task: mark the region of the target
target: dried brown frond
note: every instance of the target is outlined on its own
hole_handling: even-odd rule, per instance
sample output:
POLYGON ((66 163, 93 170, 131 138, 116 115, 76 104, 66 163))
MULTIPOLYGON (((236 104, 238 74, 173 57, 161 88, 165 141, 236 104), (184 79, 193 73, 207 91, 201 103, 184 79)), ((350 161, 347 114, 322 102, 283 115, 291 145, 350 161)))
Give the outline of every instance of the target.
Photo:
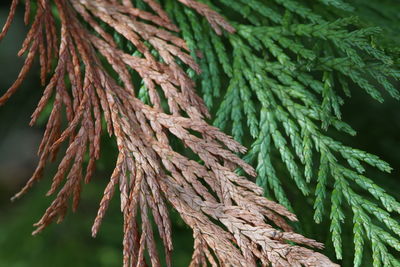
MULTIPOLYGON (((154 12, 147 12, 134 7, 130 1, 82 0, 53 0, 59 15, 60 27, 56 26, 49 0, 39 0, 32 24, 19 55, 26 54, 25 64, 16 81, 0 99, 0 106, 13 94, 24 79, 36 55, 39 56, 42 81, 45 85, 44 93, 32 117, 33 125, 50 99, 54 98, 53 106, 39 150, 40 161, 33 175, 14 199, 23 195, 41 176, 47 162, 53 160, 62 143, 68 143, 68 147, 59 165, 48 194, 58 194, 37 224, 34 234, 38 233, 53 221, 62 221, 67 211, 70 198, 73 210, 77 208, 83 183, 88 182, 94 171, 96 161, 100 156, 100 140, 102 132, 102 118, 106 123, 108 133, 116 138, 119 154, 114 171, 106 188, 91 233, 96 236, 115 189, 119 188, 124 223, 123 256, 124 266, 162 266, 150 221, 154 220, 165 249, 167 266, 172 266, 171 252, 173 248, 167 202, 175 208, 194 233, 194 253, 190 266, 256 266, 259 261, 264 266, 335 266, 326 257, 306 247, 323 248, 320 243, 292 232, 287 220, 295 221, 296 217, 282 206, 263 197, 261 188, 235 173, 234 168, 241 167, 248 175, 255 176, 254 169, 234 154, 246 149, 231 138, 205 122, 203 117, 209 115, 204 103, 194 90, 195 84, 178 64, 177 59, 198 72, 199 68, 189 54, 185 42, 172 32, 179 31, 157 2, 152 0, 145 1, 154 12), (149 95, 150 104, 146 105, 136 97, 137 91, 131 79, 131 71, 135 71, 141 77, 149 95), (135 56, 120 49, 102 23, 113 29, 136 48, 135 56), (170 142, 169 135, 173 135, 202 160, 201 164, 175 151, 170 142), (110 65, 123 83, 118 83, 106 69, 105 64, 110 65), (62 129, 62 114, 65 110, 68 126, 62 129), (168 109, 163 109, 164 98, 168 105, 168 109), (88 152, 90 161, 83 160, 88 152), (146 253, 151 261, 146 263, 146 253), (299 244, 293 246, 289 241, 299 244), (155 50, 159 56, 153 56, 155 50)), ((203 4, 192 0, 178 0, 206 17, 217 33, 235 31, 218 13, 203 4)), ((18 1, 13 1, 9 18, 0 36, 4 36, 14 16, 18 1)), ((26 21, 29 21, 29 1, 26 1, 26 21)))

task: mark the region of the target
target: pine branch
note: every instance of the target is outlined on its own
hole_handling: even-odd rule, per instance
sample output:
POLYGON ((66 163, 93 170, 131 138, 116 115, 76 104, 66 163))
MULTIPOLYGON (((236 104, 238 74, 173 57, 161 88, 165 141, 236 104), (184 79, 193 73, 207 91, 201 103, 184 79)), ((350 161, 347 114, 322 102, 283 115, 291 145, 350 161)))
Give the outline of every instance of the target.
MULTIPOLYGON (((48 161, 54 160, 61 144, 66 143, 68 147, 59 165, 48 194, 58 194, 37 224, 33 234, 37 234, 54 221, 61 222, 72 199, 72 210, 77 209, 83 184, 89 182, 95 170, 95 162, 100 156, 100 138, 105 130, 116 139, 118 147, 118 157, 115 168, 106 187, 92 230, 93 237, 97 234, 116 187, 119 188, 124 223, 123 254, 123 266, 161 266, 163 261, 159 256, 151 222, 153 218, 165 249, 165 263, 172 267, 171 252, 173 248, 167 201, 178 211, 183 219, 194 231, 195 249, 191 266, 203 266, 209 263, 214 266, 280 266, 336 266, 326 257, 306 247, 322 248, 322 244, 293 232, 287 220, 296 221, 296 216, 282 206, 263 197, 261 188, 233 171, 240 166, 249 176, 255 176, 254 169, 234 154, 245 152, 245 148, 228 136, 206 123, 204 118, 209 116, 206 106, 194 90, 195 84, 186 74, 181 66, 200 73, 200 69, 191 56, 185 42, 176 35, 177 28, 157 0, 144 0, 135 7, 131 1, 79 0, 55 0, 53 6, 47 0, 33 2, 33 21, 19 55, 27 54, 25 63, 16 81, 0 99, 1 106, 13 95, 26 76, 35 57, 39 56, 41 79, 45 87, 43 95, 32 117, 32 126, 45 108, 54 99, 39 152, 40 159, 37 169, 25 186, 13 199, 21 197, 39 180, 48 161), (172 145, 170 136, 175 136, 186 148, 194 153, 203 163, 187 158, 172 145), (135 75, 142 79, 139 90, 132 79, 135 75), (63 112, 66 112, 67 127, 63 127, 63 112), (54 17, 53 8, 59 16, 54 17)), ((217 34, 234 31, 233 27, 217 13, 204 4, 190 0, 179 1, 206 18, 217 34)), ((13 18, 18 1, 13 0, 9 19, 0 37, 4 36, 13 18)), ((274 142, 283 142, 280 133, 275 129, 274 142)), ((30 1, 26 1, 26 22, 29 22, 30 1)), ((293 164, 293 157, 285 149, 287 164, 293 164)), ((245 107, 245 114, 255 114, 251 107, 245 107)), ((237 94, 246 97, 249 105, 249 92, 237 94)), ((211 63, 217 58, 210 55, 206 57, 211 63)), ((307 15, 310 11, 304 8, 300 14, 307 15)), ((213 40, 217 42, 219 37, 211 33, 213 40)), ((294 164, 292 172, 299 173, 294 164)))

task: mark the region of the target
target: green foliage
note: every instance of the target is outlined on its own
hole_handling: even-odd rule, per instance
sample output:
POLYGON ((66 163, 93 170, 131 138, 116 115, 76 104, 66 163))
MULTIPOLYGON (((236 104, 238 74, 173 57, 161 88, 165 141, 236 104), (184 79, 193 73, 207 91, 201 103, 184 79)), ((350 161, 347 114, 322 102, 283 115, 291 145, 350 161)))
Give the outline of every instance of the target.
MULTIPOLYGON (((391 167, 376 156, 345 145, 345 134, 353 136, 357 133, 342 120, 342 106, 346 97, 361 89, 379 102, 383 102, 386 94, 400 99, 395 82, 399 79, 400 37, 399 30, 400 6, 396 0, 276 0, 272 1, 252 0, 201 0, 227 17, 237 30, 237 35, 218 36, 201 16, 173 0, 160 0, 181 30, 180 34, 186 41, 203 72, 201 76, 195 76, 190 68, 188 72, 199 84, 204 100, 215 116, 214 124, 232 135, 251 149, 244 158, 256 167, 259 175, 256 182, 265 189, 266 197, 275 199, 295 212, 301 218, 307 206, 313 210, 314 228, 328 226, 331 235, 326 247, 332 246, 338 260, 353 254, 353 266, 400 266, 398 258, 400 249, 399 203, 365 173, 376 173, 371 167, 390 173, 391 167), (352 232, 353 252, 347 253, 346 234, 352 232), (306 197, 298 199, 294 187, 306 197)), ((66 245, 62 248, 55 243, 53 232, 61 227, 51 228, 52 232, 20 244, 20 235, 26 237, 31 230, 23 228, 30 224, 20 218, 31 221, 34 215, 24 216, 19 214, 39 214, 31 205, 6 215, 19 223, 1 224, 1 243, 0 262, 8 264, 15 260, 14 266, 48 266, 55 262, 64 262, 53 258, 75 254, 82 258, 74 260, 79 266, 93 265, 106 266, 119 264, 119 232, 113 222, 104 225, 104 235, 93 241, 88 238, 84 248, 77 238, 88 231, 93 215, 78 214, 77 221, 85 221, 84 228, 67 218, 66 229, 57 234, 66 245), (40 251, 50 247, 52 252, 44 258, 40 251), (94 257, 84 257, 86 249, 88 255, 99 255, 94 257), (72 252, 65 253, 65 247, 72 252)), ((188 230, 179 225, 176 235, 180 237, 175 252, 180 253, 188 247, 188 230)), ((96 210, 100 187, 92 188, 84 202, 91 206, 89 210, 96 210)), ((115 40, 125 51, 134 52, 118 33, 114 33, 115 40)), ((145 103, 149 102, 148 90, 140 83, 138 97, 145 103)), ((42 200, 44 187, 33 193, 32 199, 42 200)), ((141 10, 147 5, 141 0, 133 0, 141 10)), ((306 228, 307 222, 305 217, 299 227, 306 228)), ((189 260, 185 259, 176 266, 183 266, 189 260)), ((101 159, 99 166, 110 161, 101 159)), ((118 213, 118 206, 112 211, 118 213)))
MULTIPOLYGON (((373 266, 399 266, 395 251, 400 251, 400 225, 397 219, 400 212, 400 203, 372 180, 364 175, 367 166, 376 168, 383 172, 391 172, 389 164, 374 155, 346 145, 340 141, 340 133, 353 136, 357 133, 342 118, 341 107, 354 90, 362 90, 376 100, 383 103, 385 93, 396 99, 400 98, 395 82, 400 78, 398 41, 400 5, 394 1, 369 1, 321 0, 317 1, 295 0, 277 0, 265 2, 260 0, 218 1, 202 1, 226 16, 238 32, 234 35, 217 36, 201 17, 173 0, 167 2, 168 10, 182 30, 182 34, 192 51, 200 51, 202 56, 196 58, 202 68, 201 91, 208 106, 216 112, 214 124, 251 148, 245 159, 256 167, 259 175, 257 183, 265 188, 266 196, 274 198, 288 208, 293 209, 282 181, 288 176, 301 192, 313 202, 315 223, 330 220, 331 238, 337 259, 343 259, 342 242, 343 228, 346 220, 352 220, 354 251, 354 266, 363 266, 365 250, 371 249, 373 266), (282 172, 282 164, 286 170, 282 172)), ((294 210, 297 215, 302 211, 294 210)))

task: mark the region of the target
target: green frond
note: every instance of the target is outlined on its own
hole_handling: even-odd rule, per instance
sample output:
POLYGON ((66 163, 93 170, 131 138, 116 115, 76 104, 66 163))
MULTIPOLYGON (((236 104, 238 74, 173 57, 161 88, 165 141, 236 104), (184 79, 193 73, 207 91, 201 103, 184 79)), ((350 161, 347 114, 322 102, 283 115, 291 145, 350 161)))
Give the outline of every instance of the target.
POLYGON ((345 1, 341 0, 318 0, 322 3, 327 6, 331 6, 342 10, 350 12, 354 11, 354 7, 345 1))
MULTIPOLYGON (((399 250, 399 223, 392 217, 399 213, 400 203, 368 176, 368 168, 372 167, 384 172, 391 172, 391 166, 377 156, 349 146, 340 140, 340 134, 356 135, 356 131, 342 119, 342 106, 356 89, 363 91, 379 102, 383 102, 386 95, 399 99, 400 95, 395 82, 400 80, 400 73, 398 57, 400 49, 393 46, 395 37, 382 38, 388 32, 400 33, 390 25, 399 15, 389 8, 391 0, 385 1, 381 10, 374 1, 360 0, 320 0, 316 1, 288 0, 274 0, 267 3, 259 0, 213 1, 213 7, 223 11, 237 31, 234 35, 216 35, 207 23, 198 23, 182 5, 174 2, 172 10, 183 9, 189 25, 185 30, 193 35, 182 33, 193 51, 200 51, 203 57, 198 59, 208 83, 201 86, 207 104, 216 109, 214 124, 241 141, 245 139, 250 150, 244 159, 257 168, 258 176, 257 183, 264 188, 267 196, 292 209, 287 184, 294 184, 314 208, 314 221, 319 224, 329 220, 331 237, 337 259, 344 258, 342 233, 350 221, 352 226, 354 249, 354 266, 362 266, 371 250, 374 266, 399 266, 393 250, 399 250), (377 16, 385 17, 380 25, 368 22, 367 9, 375 20, 377 16), (210 88, 215 85, 221 90, 221 97, 210 88)), ((176 19, 179 24, 181 15, 176 14, 176 19)))
POLYGON ((318 178, 316 187, 315 192, 315 196, 314 207, 315 211, 314 216, 314 220, 318 223, 322 222, 325 208, 324 206, 326 195, 327 188, 326 187, 329 170, 329 162, 327 156, 325 152, 321 151, 321 156, 318 174, 318 178))
POLYGON ((332 236, 332 240, 334 247, 337 259, 342 259, 342 235, 341 237, 342 230, 342 226, 341 226, 344 221, 344 214, 341 207, 342 206, 343 190, 345 190, 346 184, 344 180, 340 178, 340 174, 336 173, 335 168, 331 168, 331 173, 337 177, 334 186, 331 197, 331 207, 330 218, 331 222, 330 229, 332 236))

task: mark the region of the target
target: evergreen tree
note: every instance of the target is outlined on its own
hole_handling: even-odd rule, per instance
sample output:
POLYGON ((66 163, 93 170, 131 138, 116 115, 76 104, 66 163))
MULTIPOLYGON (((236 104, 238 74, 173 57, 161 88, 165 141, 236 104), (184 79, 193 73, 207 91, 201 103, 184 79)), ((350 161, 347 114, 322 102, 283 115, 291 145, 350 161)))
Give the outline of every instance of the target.
MULTIPOLYGON (((351 255, 352 266, 399 266, 400 236, 400 203, 368 174, 373 167, 383 172, 391 172, 391 166, 377 156, 348 145, 345 135, 355 136, 355 130, 342 119, 342 106, 355 91, 361 90, 380 103, 387 97, 400 98, 398 89, 400 44, 399 32, 400 4, 393 0, 376 2, 365 0, 237 0, 138 0, 132 1, 80 0, 26 1, 25 22, 32 25, 19 55, 26 54, 25 64, 15 83, 0 99, 0 106, 16 91, 31 67, 35 56, 39 57, 44 94, 32 117, 32 125, 43 113, 49 118, 39 151, 40 163, 33 176, 15 198, 26 192, 41 176, 47 161, 54 158, 61 144, 67 140, 68 147, 55 175, 49 194, 60 191, 37 225, 36 234, 53 221, 62 221, 71 198, 73 209, 77 209, 82 183, 90 180, 100 155, 100 137, 106 131, 115 137, 119 152, 115 169, 106 188, 93 229, 96 235, 116 186, 119 187, 124 223, 124 266, 144 266, 148 254, 150 266, 160 266, 161 261, 151 225, 153 220, 165 249, 165 263, 170 267, 172 245, 168 203, 179 212, 183 220, 192 228, 195 241, 191 266, 211 265, 216 266, 334 266, 326 257, 305 247, 322 248, 321 244, 300 234, 319 237, 310 228, 329 225, 330 238, 324 244, 336 253, 330 260, 337 262, 351 255), (312 220, 296 221, 304 210, 313 210, 312 220), (351 230, 353 246, 343 245, 344 233, 351 230), (245 146, 249 150, 240 160, 237 154, 245 152, 245 146), (251 182, 253 176, 263 191, 251 182), (204 103, 195 93, 195 89, 202 96, 204 103), (351 249, 354 253, 344 253, 344 249, 351 249)), ((13 0, 9 17, 0 35, 0 40, 4 37, 13 19, 19 1, 13 0)))

